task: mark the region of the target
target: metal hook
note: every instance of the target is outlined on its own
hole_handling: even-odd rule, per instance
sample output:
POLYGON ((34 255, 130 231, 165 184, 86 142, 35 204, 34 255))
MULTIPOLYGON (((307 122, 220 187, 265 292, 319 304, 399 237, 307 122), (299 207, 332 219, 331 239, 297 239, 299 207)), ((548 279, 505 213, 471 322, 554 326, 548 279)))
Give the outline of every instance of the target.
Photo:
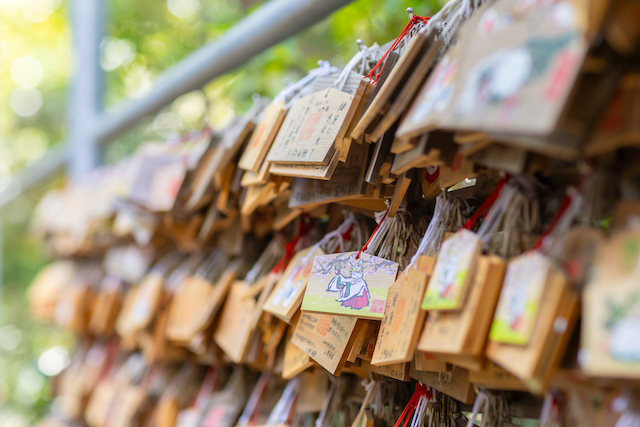
POLYGON ((406 10, 407 15, 408 13, 409 20, 412 20, 414 16, 414 9, 412 7, 408 7, 406 10))

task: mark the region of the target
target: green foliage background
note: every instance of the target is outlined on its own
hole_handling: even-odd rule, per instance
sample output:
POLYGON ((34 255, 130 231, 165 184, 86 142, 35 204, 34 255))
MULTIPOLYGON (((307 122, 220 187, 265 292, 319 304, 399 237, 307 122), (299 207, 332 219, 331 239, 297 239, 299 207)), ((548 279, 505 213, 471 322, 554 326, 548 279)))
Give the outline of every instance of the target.
MULTIPOLYGON (((337 66, 343 66, 357 51, 356 39, 361 38, 367 46, 375 42, 381 45, 394 38, 407 22, 406 8, 412 6, 419 15, 428 16, 438 9, 442 1, 431 0, 418 3, 405 0, 357 0, 316 25, 261 54, 239 69, 210 83, 200 91, 185 96, 162 110, 179 116, 181 124, 177 129, 154 129, 155 116, 147 119, 135 129, 111 143, 104 153, 104 161, 113 162, 129 154, 143 141, 163 139, 175 132, 201 128, 205 123, 220 127, 235 113, 241 113, 249 108, 254 92, 271 98, 283 88, 283 77, 293 81, 300 78, 322 58, 337 66), (194 106, 206 105, 204 114, 194 114, 194 106)), ((0 0, 0 147, 0 163, 4 162, 14 174, 34 159, 20 157, 19 134, 26 128, 40 130, 46 137, 48 149, 62 143, 66 135, 65 108, 73 60, 68 2, 64 1, 42 22, 29 22, 25 10, 33 0, 0 0), (43 106, 34 117, 23 118, 14 113, 8 100, 16 86, 10 72, 13 61, 21 56, 33 56, 43 65, 43 78, 36 88, 42 93, 43 106)), ((216 38, 263 2, 252 0, 200 0, 200 9, 190 17, 180 19, 170 13, 166 0, 133 1, 127 0, 106 0, 105 47, 109 42, 124 41, 131 51, 125 62, 105 74, 105 108, 114 108, 129 97, 140 95, 140 79, 148 83, 202 45, 216 38)), ((54 344, 72 348, 74 338, 63 330, 31 322, 27 308, 25 290, 35 274, 48 261, 42 243, 28 237, 28 220, 35 203, 47 189, 64 184, 64 177, 58 177, 47 184, 20 196, 2 212, 4 239, 3 244, 2 299, 0 324, 16 325, 22 331, 22 341, 15 350, 0 350, 0 427, 29 425, 48 411, 51 394, 49 385, 36 392, 26 393, 19 383, 25 372, 37 371, 37 358, 54 344)))

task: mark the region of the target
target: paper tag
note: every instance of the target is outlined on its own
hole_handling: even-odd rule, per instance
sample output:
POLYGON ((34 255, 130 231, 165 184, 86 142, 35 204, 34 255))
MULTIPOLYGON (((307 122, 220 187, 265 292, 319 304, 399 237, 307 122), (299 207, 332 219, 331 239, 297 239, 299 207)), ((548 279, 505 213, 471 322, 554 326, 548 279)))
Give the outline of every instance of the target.
POLYGON ((502 289, 490 333, 490 340, 510 344, 526 345, 530 340, 535 323, 542 294, 551 270, 551 263, 544 255, 537 251, 531 251, 514 259, 508 264, 502 289))
POLYGON ((389 288, 387 300, 383 317, 371 362, 374 365, 385 365, 413 360, 414 350, 424 322, 425 312, 420 309, 420 303, 422 299, 435 263, 435 258, 422 256, 418 260, 417 268, 409 267, 408 275, 404 272, 400 273, 395 283, 389 288))
POLYGON ((462 301, 482 247, 480 238, 474 233, 466 229, 462 229, 453 236, 442 243, 441 249, 427 290, 422 305, 422 310, 448 310, 457 309, 461 306, 462 301))
POLYGON ((389 288, 394 282, 397 276, 398 264, 388 260, 362 252, 359 259, 356 259, 357 251, 344 253, 317 256, 314 260, 309 281, 302 305, 302 310, 351 316, 380 320, 383 316, 389 288))

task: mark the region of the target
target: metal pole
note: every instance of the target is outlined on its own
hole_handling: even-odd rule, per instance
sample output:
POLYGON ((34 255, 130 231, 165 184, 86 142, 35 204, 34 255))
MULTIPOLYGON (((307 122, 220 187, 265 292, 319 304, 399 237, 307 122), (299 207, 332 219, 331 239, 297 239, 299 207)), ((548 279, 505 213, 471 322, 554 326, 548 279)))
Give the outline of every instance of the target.
POLYGON ((91 129, 91 124, 101 112, 102 108, 103 82, 103 73, 100 66, 100 45, 102 37, 103 23, 103 0, 71 0, 71 15, 73 27, 74 53, 74 71, 72 80, 70 102, 68 111, 69 133, 69 159, 72 178, 78 178, 84 175, 97 165, 99 157, 98 142, 91 129))
POLYGON ((235 69, 259 53, 319 21, 354 0, 272 0, 235 25, 222 36, 193 53, 160 77, 155 83, 155 88, 144 99, 128 101, 115 107, 112 114, 103 114, 94 124, 94 137, 104 144, 120 133, 134 126, 141 118, 155 113, 181 95, 202 87, 211 80, 235 69))

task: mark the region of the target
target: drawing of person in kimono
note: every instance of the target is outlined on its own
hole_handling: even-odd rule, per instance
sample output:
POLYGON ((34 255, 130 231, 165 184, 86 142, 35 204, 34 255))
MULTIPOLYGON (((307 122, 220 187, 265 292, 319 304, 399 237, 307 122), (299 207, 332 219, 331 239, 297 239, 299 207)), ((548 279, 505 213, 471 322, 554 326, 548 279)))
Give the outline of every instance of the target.
POLYGON ((349 263, 351 276, 347 277, 341 273, 341 269, 339 265, 335 266, 336 276, 329 282, 327 291, 332 292, 339 292, 340 294, 337 300, 343 307, 347 307, 358 310, 369 306, 370 295, 367 283, 363 277, 363 269, 362 260, 360 259, 349 263))

